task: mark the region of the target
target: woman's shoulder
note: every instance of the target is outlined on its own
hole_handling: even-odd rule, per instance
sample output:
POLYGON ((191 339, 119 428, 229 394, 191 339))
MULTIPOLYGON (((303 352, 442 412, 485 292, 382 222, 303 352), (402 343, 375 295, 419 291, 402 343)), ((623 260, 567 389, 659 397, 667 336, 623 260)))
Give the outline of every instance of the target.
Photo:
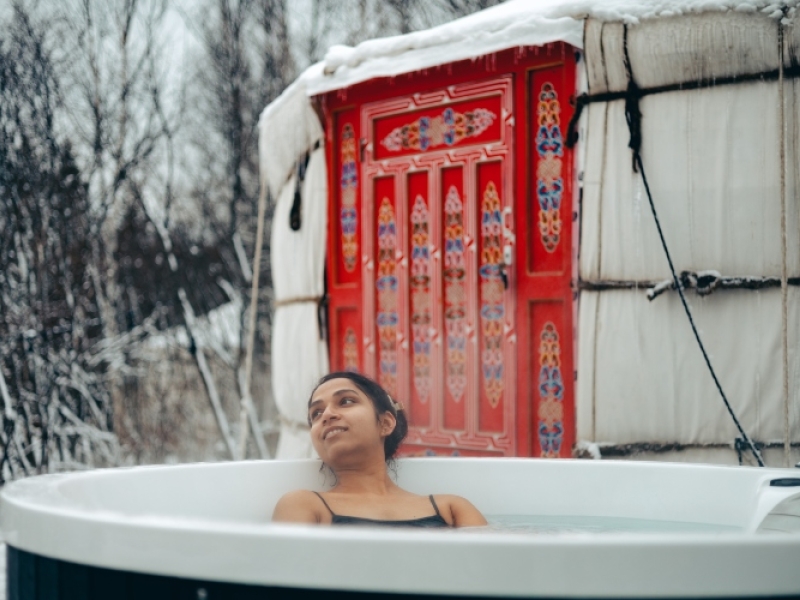
POLYGON ((316 523, 320 522, 319 498, 314 491, 300 489, 288 492, 281 497, 275 507, 272 517, 273 522, 299 522, 316 523))
POLYGON ((488 523, 481 513, 470 501, 463 497, 457 495, 447 494, 434 494, 433 497, 444 519, 456 527, 477 526, 482 526, 488 523))
POLYGON ((467 505, 472 506, 472 504, 465 498, 461 496, 450 494, 432 494, 433 497, 438 505, 455 506, 465 506, 467 505))
POLYGON ((300 501, 301 502, 305 501, 310 502, 315 499, 319 502, 319 499, 316 492, 304 489, 300 489, 296 490, 293 490, 284 494, 278 502, 285 501, 283 500, 294 502, 300 501))

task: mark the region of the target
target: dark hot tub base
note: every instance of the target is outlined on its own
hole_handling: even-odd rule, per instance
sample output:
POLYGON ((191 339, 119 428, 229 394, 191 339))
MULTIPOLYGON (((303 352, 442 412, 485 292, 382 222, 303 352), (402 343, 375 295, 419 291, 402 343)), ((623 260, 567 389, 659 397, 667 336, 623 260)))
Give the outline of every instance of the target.
MULTIPOLYGON (((140 573, 84 565, 46 557, 7 546, 7 600, 279 600, 321 599, 340 600, 350 599, 364 600, 383 594, 259 586, 200 580, 140 573)), ((430 595, 384 594, 394 600, 412 599, 423 600, 438 598, 430 595)))
MULTIPOLYGON (((84 565, 46 557, 7 546, 7 600, 283 600, 318 599, 341 600, 364 600, 378 596, 382 596, 396 600, 432 600, 444 596, 399 594, 379 594, 359 592, 309 589, 297 589, 216 582, 140 573, 84 565)), ((489 600, 484 597, 470 597, 471 600, 489 600)))
POLYGON ((94 567, 45 557, 7 546, 7 600, 189 600, 236 599, 296 598, 308 597, 307 591, 195 580, 94 567))

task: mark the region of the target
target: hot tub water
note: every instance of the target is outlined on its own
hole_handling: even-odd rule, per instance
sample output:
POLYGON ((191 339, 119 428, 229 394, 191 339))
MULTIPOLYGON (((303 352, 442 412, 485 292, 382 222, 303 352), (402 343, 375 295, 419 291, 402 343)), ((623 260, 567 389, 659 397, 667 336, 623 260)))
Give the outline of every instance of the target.
POLYGON ((562 515, 551 516, 525 515, 488 515, 487 519, 489 523, 488 530, 494 532, 509 532, 517 534, 596 534, 619 533, 657 534, 686 533, 720 534, 743 533, 743 528, 729 525, 633 518, 562 515))

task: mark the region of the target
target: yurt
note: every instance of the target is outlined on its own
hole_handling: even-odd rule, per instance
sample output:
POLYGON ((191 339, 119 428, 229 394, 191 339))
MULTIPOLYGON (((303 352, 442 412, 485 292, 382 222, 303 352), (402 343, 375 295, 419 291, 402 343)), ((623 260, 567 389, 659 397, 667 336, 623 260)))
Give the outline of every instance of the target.
POLYGON ((270 253, 275 293, 272 347, 274 395, 282 419, 278 458, 312 456, 306 420, 308 395, 318 377, 332 370, 355 370, 376 378, 406 408, 411 425, 405 455, 628 458, 790 466, 800 460, 800 65, 800 39, 795 0, 779 3, 762 0, 511 0, 434 29, 332 49, 264 110, 259 123, 262 203, 275 202, 270 253))

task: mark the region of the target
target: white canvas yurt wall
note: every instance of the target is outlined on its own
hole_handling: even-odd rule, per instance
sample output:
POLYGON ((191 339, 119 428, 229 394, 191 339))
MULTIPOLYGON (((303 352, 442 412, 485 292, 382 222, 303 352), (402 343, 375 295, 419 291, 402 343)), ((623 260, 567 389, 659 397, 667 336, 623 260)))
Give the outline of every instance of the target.
MULTIPOLYGON (((677 293, 671 290, 649 302, 646 292, 650 283, 671 278, 640 176, 633 171, 624 99, 588 104, 582 123, 583 186, 579 272, 585 288, 634 284, 634 288, 580 292, 577 439, 624 451, 625 446, 670 452, 638 452, 639 458, 738 462, 732 443, 739 435, 725 409, 695 341, 677 293)), ((724 277, 781 278, 784 262, 790 278, 800 276, 800 182, 800 80, 788 78, 781 84, 767 75, 767 80, 657 93, 641 98, 642 161, 677 272, 714 270, 724 277), (781 172, 785 176, 786 248, 782 244, 781 172)), ((759 12, 712 12, 646 20, 633 25, 588 19, 584 37, 589 96, 628 89, 630 79, 625 64, 625 37, 632 78, 641 89, 778 71, 781 53, 778 28, 784 28, 784 68, 800 63, 800 28, 759 12)), ((791 442, 800 443, 800 287, 788 286, 788 323, 782 319, 782 288, 717 290, 702 298, 689 289, 687 298, 724 390, 749 437, 773 445, 764 452, 768 464, 782 465, 787 423, 791 442), (784 390, 783 328, 788 328, 788 423, 784 390)), ((800 458, 800 448, 793 447, 792 464, 800 458)))
POLYGON ((280 434, 276 458, 307 458, 313 455, 307 424, 307 401, 316 381, 329 370, 327 348, 320 330, 319 305, 324 293, 324 279, 327 203, 325 155, 321 142, 323 134, 320 122, 309 102, 303 81, 299 81, 284 92, 280 102, 274 103, 263 112, 259 124, 259 143, 262 183, 277 200, 272 221, 271 242, 272 251, 270 256, 274 291, 274 310, 272 337, 272 371, 273 393, 280 416, 280 434), (307 155, 308 162, 300 188, 300 227, 295 231, 290 225, 290 214, 298 185, 298 161, 304 162, 307 155))

